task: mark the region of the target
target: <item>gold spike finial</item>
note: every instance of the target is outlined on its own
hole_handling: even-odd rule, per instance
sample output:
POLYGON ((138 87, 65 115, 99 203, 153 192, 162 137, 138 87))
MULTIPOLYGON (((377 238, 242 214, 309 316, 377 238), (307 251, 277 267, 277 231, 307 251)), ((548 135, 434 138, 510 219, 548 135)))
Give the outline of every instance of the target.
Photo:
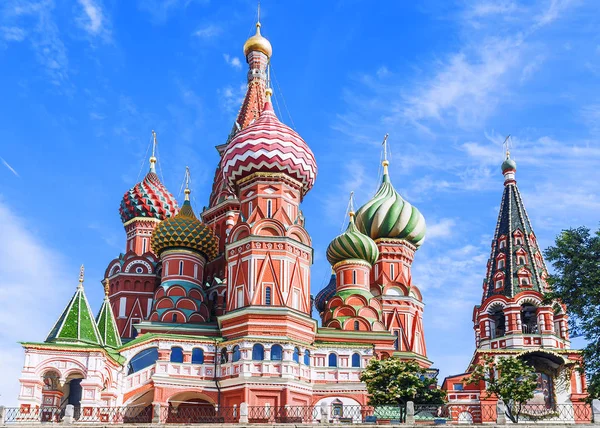
POLYGON ((102 281, 102 282, 104 290, 105 296, 107 298, 108 298, 109 292, 109 283, 110 283, 108 278, 107 278, 102 281))
POLYGON ((151 172, 155 172, 155 165, 157 160, 155 156, 156 147, 157 143, 156 133, 153 129, 152 132, 153 139, 152 146, 152 154, 150 158, 150 170, 151 172))
POLYGON ((509 159, 510 157, 510 150, 511 140, 511 136, 512 135, 508 134, 503 143, 504 148, 506 153, 506 159, 509 159))
POLYGON ((83 288, 84 278, 84 273, 85 271, 83 263, 80 268, 79 279, 78 289, 79 288, 83 288))
POLYGON ((386 133, 383 140, 382 144, 383 148, 383 160, 382 164, 384 169, 383 173, 386 175, 388 174, 388 168, 389 162, 387 158, 388 152, 388 145, 387 141, 389 134, 386 133))
POLYGON ((257 27, 260 27, 260 0, 258 0, 257 9, 257 27))
POLYGON ((355 215, 354 208, 354 191, 352 191, 350 192, 349 205, 349 216, 351 221, 353 221, 355 215))
POLYGON ((185 188, 184 192, 185 196, 185 201, 189 201, 190 200, 189 196, 191 192, 189 188, 190 175, 189 168, 190 167, 186 166, 185 181, 185 188))

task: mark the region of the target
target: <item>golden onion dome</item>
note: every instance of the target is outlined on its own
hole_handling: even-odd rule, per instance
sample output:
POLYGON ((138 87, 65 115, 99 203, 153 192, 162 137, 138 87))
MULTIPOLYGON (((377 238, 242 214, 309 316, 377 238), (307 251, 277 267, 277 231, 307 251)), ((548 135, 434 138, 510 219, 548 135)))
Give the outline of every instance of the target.
POLYGON ((244 55, 247 56, 250 52, 255 51, 259 51, 265 54, 269 59, 272 54, 272 48, 271 44, 268 39, 267 39, 261 35, 260 30, 261 25, 260 22, 257 22, 256 27, 256 33, 247 40, 244 45, 244 55))

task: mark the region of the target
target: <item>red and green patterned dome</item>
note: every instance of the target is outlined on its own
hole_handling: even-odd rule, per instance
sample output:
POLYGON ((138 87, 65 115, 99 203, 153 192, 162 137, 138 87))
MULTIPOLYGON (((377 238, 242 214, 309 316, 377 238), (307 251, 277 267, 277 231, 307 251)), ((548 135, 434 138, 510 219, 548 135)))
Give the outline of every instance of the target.
POLYGON ((159 255, 164 251, 168 249, 181 248, 193 250, 197 251, 203 254, 208 261, 213 260, 218 254, 218 239, 211 229, 201 222, 195 215, 191 206, 190 202, 186 199, 179 213, 174 217, 169 218, 161 222, 153 231, 151 241, 151 246, 154 253, 159 255))
POLYGON ((178 207, 177 202, 173 196, 161 182, 151 166, 151 169, 142 181, 134 186, 124 194, 119 210, 122 222, 125 223, 135 218, 152 218, 162 220, 172 217, 177 213, 178 207))

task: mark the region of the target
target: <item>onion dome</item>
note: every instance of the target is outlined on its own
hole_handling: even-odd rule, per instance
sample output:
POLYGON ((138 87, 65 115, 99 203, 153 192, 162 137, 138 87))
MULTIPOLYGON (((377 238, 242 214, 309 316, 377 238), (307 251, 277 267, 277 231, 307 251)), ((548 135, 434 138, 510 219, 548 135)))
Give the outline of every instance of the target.
POLYGON ((155 170, 156 158, 154 155, 154 151, 156 143, 156 135, 153 130, 154 141, 153 144, 153 152, 150 158, 150 170, 142 181, 138 183, 125 193, 121 202, 119 210, 122 222, 125 223, 137 217, 150 218, 161 220, 172 217, 177 213, 178 207, 177 201, 162 183, 158 177, 155 170))
POLYGON ((504 161, 501 166, 502 172, 503 174, 507 172, 508 171, 516 171, 516 162, 512 159, 510 158, 510 154, 507 150, 506 157, 504 161))
POLYGON ((326 303, 335 295, 336 291, 336 275, 333 271, 329 282, 316 296, 314 300, 315 304, 315 307, 318 311, 320 313, 324 311, 326 307, 326 303))
POLYGON ((255 35, 251 36, 245 43, 243 48, 244 52, 244 56, 247 56, 250 52, 255 51, 259 51, 263 53, 270 58, 272 54, 272 48, 271 44, 268 39, 267 39, 261 35, 260 30, 261 26, 260 22, 256 22, 256 31, 255 35))
POLYGON ((353 259, 358 259, 363 260, 372 265, 376 262, 379 256, 379 252, 377 246, 373 240, 358 230, 354 222, 354 212, 350 211, 350 221, 345 232, 333 239, 327 249, 326 255, 328 260, 332 266, 342 261, 353 259))
POLYGON ((272 91, 267 88, 267 100, 263 111, 260 116, 255 122, 238 133, 229 143, 222 157, 221 167, 224 175, 233 188, 239 180, 258 172, 284 173, 301 184, 303 196, 313 187, 317 173, 317 167, 315 158, 311 150, 301 137, 293 130, 279 121, 273 110, 270 98, 272 91))
POLYGON ((418 209, 403 199, 391 183, 388 171, 389 162, 385 159, 383 163, 384 169, 382 183, 373 198, 360 208, 357 213, 356 225, 359 230, 373 239, 386 238, 404 239, 417 247, 424 241, 426 229, 425 219, 418 209))
POLYGON ((161 222, 153 231, 151 241, 151 246, 154 253, 160 255, 164 251, 169 249, 180 248, 198 251, 203 254, 208 262, 216 257, 218 253, 218 239, 210 228, 201 222, 194 213, 189 200, 189 196, 190 190, 186 187, 184 204, 178 214, 161 222))

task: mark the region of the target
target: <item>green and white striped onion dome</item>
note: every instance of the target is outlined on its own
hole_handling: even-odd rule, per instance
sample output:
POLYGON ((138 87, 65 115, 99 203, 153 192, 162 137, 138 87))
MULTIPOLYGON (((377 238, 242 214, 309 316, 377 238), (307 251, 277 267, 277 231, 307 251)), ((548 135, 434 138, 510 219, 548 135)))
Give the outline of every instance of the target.
POLYGON ((350 221, 346 231, 332 240, 327 249, 326 255, 328 260, 332 266, 342 261, 353 259, 358 259, 363 260, 372 265, 377 261, 379 254, 377 246, 373 240, 358 230, 354 222, 354 213, 350 212, 350 221))
POLYGON ((388 238, 403 239, 418 247, 423 243, 426 231, 425 219, 418 209, 403 199, 391 183, 387 169, 387 161, 384 161, 384 173, 382 182, 374 197, 358 210, 356 216, 356 225, 359 230, 373 239, 388 238))

